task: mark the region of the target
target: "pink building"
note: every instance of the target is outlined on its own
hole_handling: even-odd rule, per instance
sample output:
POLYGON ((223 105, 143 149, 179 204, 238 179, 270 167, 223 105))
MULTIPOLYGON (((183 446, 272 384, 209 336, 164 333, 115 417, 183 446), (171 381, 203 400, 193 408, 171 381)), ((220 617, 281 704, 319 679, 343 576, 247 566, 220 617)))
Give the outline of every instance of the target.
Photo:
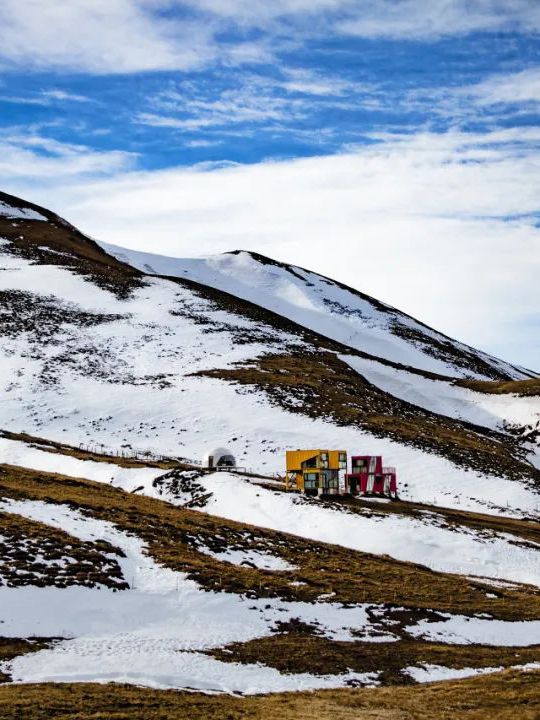
POLYGON ((376 495, 393 498, 397 498, 397 482, 396 469, 393 467, 384 467, 383 464, 382 456, 375 456, 365 455, 363 456, 352 456, 352 471, 346 475, 345 481, 346 491, 352 495, 376 495))

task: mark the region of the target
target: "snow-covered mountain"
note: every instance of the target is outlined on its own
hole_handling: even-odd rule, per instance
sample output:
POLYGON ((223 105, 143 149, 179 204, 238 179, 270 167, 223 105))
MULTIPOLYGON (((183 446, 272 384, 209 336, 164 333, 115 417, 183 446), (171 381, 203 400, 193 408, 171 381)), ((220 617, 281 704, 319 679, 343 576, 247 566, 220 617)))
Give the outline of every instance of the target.
MULTIPOLYGON (((367 355, 428 372, 459 378, 502 379, 523 379, 535 376, 533 372, 510 364, 445 336, 402 312, 341 283, 300 267, 281 263, 256 253, 245 251, 235 251, 203 258, 181 259, 134 251, 103 243, 99 243, 108 253, 148 274, 185 278, 232 294, 264 307, 322 335, 367 355)), ((360 268, 358 282, 362 282, 362 268, 360 268)))
POLYGON ((197 260, 158 258, 95 243, 53 212, 0 193, 0 636, 0 678, 23 682, 126 682, 141 686, 249 694, 275 691, 402 684, 463 677, 507 667, 531 671, 540 662, 539 527, 540 508, 539 399, 533 374, 451 340, 398 311, 319 275, 244 252, 197 260), (400 502, 309 498, 286 492, 276 476, 283 473, 284 450, 293 447, 332 447, 381 455, 398 469, 400 502), (245 471, 207 474, 195 463, 209 448, 228 445, 245 471))
MULTIPOLYGON (((3 398, 0 427, 76 443, 92 441, 116 448, 131 447, 199 459, 210 446, 230 444, 241 464, 258 472, 283 472, 283 450, 292 447, 335 447, 379 453, 399 469, 401 495, 409 499, 488 510, 533 514, 538 506, 537 398, 490 394, 455 385, 455 379, 422 370, 432 362, 454 374, 466 373, 458 364, 447 366, 388 330, 389 318, 412 327, 412 320, 320 277, 303 273, 244 254, 191 263, 193 277, 177 277, 181 267, 170 266, 166 277, 149 275, 112 256, 53 213, 2 195, 0 297, 3 305, 1 368, 3 398), (338 310, 323 293, 327 286, 333 302, 342 292, 360 313, 345 316, 343 323, 356 328, 359 343, 369 309, 371 320, 365 334, 368 353, 324 335, 338 310), (291 307, 305 302, 318 307, 316 333, 300 324, 291 307), (372 337, 379 337, 387 351, 395 344, 397 360, 374 356, 372 337), (214 265, 227 290, 200 282, 214 265), (284 292, 270 292, 287 284, 290 303, 280 305, 284 292), (245 273, 234 295, 236 279, 245 265, 245 273), (403 366, 404 356, 417 366, 403 366)), ((505 378, 527 377, 521 370, 476 353, 476 366, 482 356, 486 372, 505 378)))
POLYGON ((0 438, 0 452, 6 464, 0 465, 0 523, 3 553, 0 557, 0 616, 4 643, 19 644, 19 651, 4 661, 0 643, 0 672, 16 682, 125 682, 143 686, 248 694, 290 690, 406 684, 462 677, 509 667, 530 671, 538 666, 540 642, 540 576, 537 564, 539 524, 410 506, 369 503, 348 506, 291 495, 247 476, 145 466, 142 462, 128 464, 46 441, 0 438))

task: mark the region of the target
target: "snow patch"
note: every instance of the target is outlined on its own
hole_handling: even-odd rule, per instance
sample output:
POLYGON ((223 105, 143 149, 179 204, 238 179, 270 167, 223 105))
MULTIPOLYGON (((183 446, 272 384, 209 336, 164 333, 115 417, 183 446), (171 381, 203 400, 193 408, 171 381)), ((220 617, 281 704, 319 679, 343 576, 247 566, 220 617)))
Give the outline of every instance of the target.
POLYGON ((34 220, 47 221, 46 217, 31 208, 20 208, 9 205, 5 202, 0 200, 0 215, 12 219, 34 220))

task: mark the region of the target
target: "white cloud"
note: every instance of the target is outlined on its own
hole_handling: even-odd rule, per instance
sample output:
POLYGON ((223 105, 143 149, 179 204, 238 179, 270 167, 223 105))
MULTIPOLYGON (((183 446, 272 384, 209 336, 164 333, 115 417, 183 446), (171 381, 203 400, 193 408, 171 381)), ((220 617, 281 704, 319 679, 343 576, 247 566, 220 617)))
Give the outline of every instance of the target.
POLYGON ((463 88, 461 92, 473 98, 481 105, 492 105, 500 103, 517 103, 540 102, 540 67, 534 67, 520 72, 494 75, 480 83, 467 88, 463 88))
POLYGON ((294 23, 303 34, 315 34, 342 33, 369 38, 437 39, 443 36, 462 35, 479 31, 516 30, 531 32, 540 29, 540 5, 530 0, 421 0, 274 0, 270 3, 266 0, 184 0, 184 3, 245 26, 280 30, 279 21, 294 23))
POLYGON ((220 123, 215 119, 207 118, 192 118, 184 119, 176 117, 159 115, 152 113, 139 113, 133 118, 136 123, 153 127, 171 128, 185 130, 195 130, 220 123))
POLYGON ((41 96, 47 100, 61 101, 78 102, 91 102, 91 99, 86 96, 78 94, 68 92, 58 89, 52 89, 50 90, 45 90, 41 91, 41 96))
POLYGON ((92 102, 90 98, 82 95, 71 93, 57 89, 43 90, 38 94, 27 96, 0 96, 0 102, 6 102, 16 104, 28 105, 49 106, 56 102, 92 102))
POLYGON ((164 18, 154 11, 171 4, 152 0, 70 0, 66 2, 52 2, 48 0, 2 0, 0 7, 0 56, 5 62, 24 66, 30 69, 58 68, 95 73, 122 73, 163 69, 186 69, 196 67, 214 57, 216 49, 213 45, 211 24, 185 20, 179 21, 164 18))
POLYGON ((322 96, 339 96, 343 94, 347 91, 357 91, 361 89, 360 83, 353 83, 334 76, 328 76, 309 70, 301 68, 289 68, 284 71, 287 78, 288 79, 278 84, 289 92, 311 95, 322 96))
POLYGON ((22 179, 31 188, 35 182, 45 181, 53 184, 64 181, 66 177, 76 177, 80 182, 82 177, 88 175, 92 176, 115 173, 127 170, 133 166, 135 158, 134 154, 117 151, 99 152, 85 146, 63 143, 37 135, 4 131, 0 135, 0 174, 4 178, 22 179))
POLYGON ((50 100, 40 95, 36 96, 6 96, 0 96, 0 102, 10 103, 24 105, 30 105, 47 106, 51 104, 50 100))
POLYGON ((527 0, 379 0, 203 0, 70 0, 64 3, 45 0, 3 0, 0 4, 0 61, 5 69, 22 66, 29 70, 58 69, 96 73, 124 73, 161 70, 187 70, 214 63, 233 65, 271 61, 276 52, 299 45, 308 37, 331 37, 343 34, 371 38, 397 38, 431 40, 444 36, 461 35, 476 31, 512 31, 535 32, 540 29, 540 4, 527 0), (246 33, 255 30, 259 35, 256 39, 246 37, 246 33))
POLYGON ((381 142, 340 155, 212 169, 204 166, 148 172, 120 173, 109 179, 47 183, 30 188, 26 181, 13 179, 6 188, 53 207, 95 237, 137 249, 179 256, 190 256, 239 248, 251 249, 325 273, 403 309, 447 333, 540 369, 538 308, 540 304, 540 231, 526 215, 537 212, 540 174, 537 159, 540 130, 501 130, 487 135, 470 135, 458 132, 380 138, 381 142))
POLYGON ((529 0, 474 0, 401 0, 378 0, 374 3, 367 0, 361 0, 353 5, 350 15, 337 25, 341 31, 349 34, 369 38, 435 39, 446 36, 464 35, 474 32, 505 30, 517 30, 531 32, 540 29, 540 5, 529 0))
POLYGON ((195 140, 187 141, 185 144, 186 147, 191 148, 199 148, 212 147, 221 144, 220 140, 197 139, 195 140))

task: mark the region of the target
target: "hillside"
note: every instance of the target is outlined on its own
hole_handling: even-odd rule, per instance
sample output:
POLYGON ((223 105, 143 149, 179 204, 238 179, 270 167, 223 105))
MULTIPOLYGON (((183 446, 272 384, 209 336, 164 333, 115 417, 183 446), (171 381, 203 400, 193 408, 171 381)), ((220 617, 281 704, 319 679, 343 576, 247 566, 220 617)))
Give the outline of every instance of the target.
POLYGON ((532 720, 538 715, 538 685, 540 674, 538 670, 530 669, 479 676, 464 680, 440 682, 427 686, 355 690, 329 690, 314 692, 273 694, 269 696, 242 697, 153 690, 120 685, 113 694, 107 686, 87 684, 28 685, 24 696, 13 686, 0 689, 0 696, 6 705, 6 720, 19 720, 22 714, 27 720, 48 720, 50 713, 63 713, 85 720, 90 720, 98 714, 123 720, 176 720, 187 715, 193 720, 220 720, 224 717, 234 720, 303 720, 316 717, 320 720, 350 719, 369 720, 376 718, 407 717, 416 720, 431 720, 435 717, 445 720, 477 720, 480 716, 496 720, 511 720, 516 717, 532 720))
POLYGON ((534 713, 539 696, 530 687, 540 664, 540 476, 538 380, 533 374, 451 340, 394 309, 321 276, 245 252, 192 261, 144 257, 96 243, 51 211, 0 193, 0 682, 0 705, 5 701, 9 717, 37 718, 60 707, 66 716, 169 717, 261 717, 326 717, 401 717, 403 707, 420 719, 427 702, 437 717, 456 717, 460 697, 513 709, 519 699, 534 713), (398 469, 399 500, 309 497, 284 491, 284 450, 298 447, 334 447, 380 454, 398 469), (205 452, 219 444, 231 447, 240 467, 236 472, 206 472, 199 463, 205 452), (129 683, 103 695, 100 683, 129 683), (15 697, 9 683, 26 683, 24 694, 15 697))
MULTIPOLYGON (((0 665, 0 671, 16 682, 115 681, 160 688, 183 688, 248 694, 314 688, 398 685, 465 676, 493 668, 527 666, 538 661, 540 642, 540 594, 534 585, 516 582, 512 562, 498 543, 513 547, 524 569, 535 543, 525 539, 527 529, 504 525, 489 554, 500 563, 499 581, 438 572, 419 565, 231 521, 112 487, 108 481, 115 468, 101 462, 101 482, 3 464, 0 468, 0 522, 11 552, 3 555, 0 567, 3 642, 11 653, 0 665)), ((454 532, 479 550, 487 535, 456 525, 454 532)), ((140 470, 122 470, 124 476, 140 483, 140 470)), ((435 538, 426 525, 424 533, 427 547, 435 538)), ((528 579, 540 583, 532 567, 528 579)), ((527 530, 534 538, 537 525, 527 530)))
MULTIPOLYGON (((289 265, 249 251, 236 251, 199 259, 180 259, 139 252, 102 243, 102 247, 111 255, 148 274, 175 276, 191 280, 230 293, 273 311, 296 322, 301 325, 369 356, 432 373, 448 376, 480 379, 517 380, 533 377, 533 372, 512 365, 450 338, 398 310, 341 283, 303 268, 289 265)), ((360 267, 358 280, 360 285, 364 269, 360 267)))
MULTIPOLYGON (((538 417, 535 397, 494 396, 454 385, 452 380, 382 358, 376 359, 248 300, 186 278, 148 276, 106 253, 63 221, 44 211, 39 219, 27 216, 37 208, 28 206, 25 218, 22 203, 3 195, 1 299, 5 309, 0 330, 4 340, 0 361, 5 395, 0 426, 7 430, 23 431, 76 444, 89 441, 109 447, 147 449, 173 456, 200 458, 209 445, 230 444, 242 465, 262 473, 283 472, 283 452, 286 447, 327 446, 365 449, 384 455, 400 471, 400 492, 403 498, 494 512, 536 513, 538 502, 537 444, 534 429, 538 417)), ((506 378, 520 374, 507 366, 506 378)), ((493 360, 491 368, 505 365, 493 360)))

